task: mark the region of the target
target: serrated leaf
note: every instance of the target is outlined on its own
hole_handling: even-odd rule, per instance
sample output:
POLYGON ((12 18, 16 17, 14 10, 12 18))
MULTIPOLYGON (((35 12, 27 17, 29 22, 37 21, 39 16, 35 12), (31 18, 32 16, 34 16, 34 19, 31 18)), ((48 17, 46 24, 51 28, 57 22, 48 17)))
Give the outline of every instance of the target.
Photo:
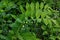
POLYGON ((45 13, 47 12, 42 12, 41 15, 42 20, 44 18, 45 18, 47 14, 45 13))
POLYGON ((47 25, 49 24, 48 19, 43 19, 44 24, 47 25))
POLYGON ((44 3, 42 1, 40 4, 40 9, 43 9, 44 5, 44 3))
POLYGON ((39 10, 39 3, 37 1, 36 6, 36 11, 39 10))
POLYGON ((11 15, 14 19, 18 18, 16 16, 11 14, 11 15))
POLYGON ((35 14, 33 13, 35 12, 34 3, 32 3, 30 4, 31 8, 31 18, 34 17, 35 14))
POLYGON ((25 13, 25 11, 22 5, 20 5, 20 9, 22 13, 25 13))
POLYGON ((25 15, 26 17, 31 16, 31 8, 29 3, 26 3, 26 10, 25 15))
POLYGON ((44 7, 44 9, 48 9, 48 5, 47 3, 44 7))
POLYGON ((30 4, 28 3, 26 3, 26 10, 29 10, 30 4))
POLYGON ((37 10, 36 13, 36 18, 38 19, 40 16, 40 10, 37 10))
POLYGON ((59 26, 56 20, 51 19, 52 23, 53 22, 58 28, 59 26))

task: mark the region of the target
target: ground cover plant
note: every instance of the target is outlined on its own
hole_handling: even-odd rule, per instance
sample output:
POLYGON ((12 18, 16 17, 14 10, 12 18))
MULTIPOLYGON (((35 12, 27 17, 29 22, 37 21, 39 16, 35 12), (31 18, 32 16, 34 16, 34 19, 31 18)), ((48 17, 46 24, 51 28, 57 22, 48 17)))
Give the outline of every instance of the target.
POLYGON ((51 1, 45 0, 1 0, 0 3, 0 40, 60 40, 60 8, 59 10, 60 6, 60 0, 55 1, 57 0, 49 0, 51 1))

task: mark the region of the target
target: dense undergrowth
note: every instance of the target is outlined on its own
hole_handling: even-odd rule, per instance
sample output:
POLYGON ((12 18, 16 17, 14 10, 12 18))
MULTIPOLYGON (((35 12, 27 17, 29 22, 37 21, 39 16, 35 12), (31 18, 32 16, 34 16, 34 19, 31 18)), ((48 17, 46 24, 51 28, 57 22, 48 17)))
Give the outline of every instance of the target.
POLYGON ((55 1, 57 0, 49 0, 51 1, 47 0, 1 0, 0 3, 0 40, 60 40, 60 8, 59 10, 60 6, 60 1, 59 0, 55 1))

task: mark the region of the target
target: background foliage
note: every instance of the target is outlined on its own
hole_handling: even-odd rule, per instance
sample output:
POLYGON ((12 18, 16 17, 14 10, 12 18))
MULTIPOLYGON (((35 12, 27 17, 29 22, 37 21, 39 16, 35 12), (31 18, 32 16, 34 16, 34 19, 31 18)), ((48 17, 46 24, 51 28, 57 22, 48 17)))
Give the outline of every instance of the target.
POLYGON ((1 0, 0 3, 0 40, 60 40, 60 8, 59 10, 60 6, 60 0, 1 0))

